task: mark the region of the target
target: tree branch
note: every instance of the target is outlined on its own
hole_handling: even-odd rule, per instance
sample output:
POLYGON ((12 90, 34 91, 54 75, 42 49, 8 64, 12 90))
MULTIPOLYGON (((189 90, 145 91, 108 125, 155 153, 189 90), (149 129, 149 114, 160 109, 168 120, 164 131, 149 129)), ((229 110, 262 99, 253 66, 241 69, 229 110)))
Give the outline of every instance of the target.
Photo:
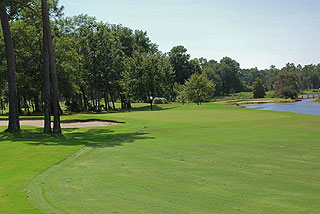
POLYGON ((30 9, 32 11, 36 13, 39 11, 37 11, 28 4, 18 0, 1 0, 5 2, 10 2, 19 4, 30 9))

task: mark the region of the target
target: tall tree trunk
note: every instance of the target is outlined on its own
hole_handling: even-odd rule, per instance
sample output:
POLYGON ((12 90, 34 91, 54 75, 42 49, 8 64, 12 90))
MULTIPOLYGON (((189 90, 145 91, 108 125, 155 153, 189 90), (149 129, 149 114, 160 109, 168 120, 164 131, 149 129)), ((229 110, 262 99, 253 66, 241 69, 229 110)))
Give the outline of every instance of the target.
POLYGON ((132 107, 130 98, 130 96, 126 102, 126 107, 127 109, 131 109, 132 107))
POLYGON ((43 96, 44 106, 44 133, 51 133, 51 113, 50 115, 51 109, 51 99, 50 74, 49 58, 48 41, 48 33, 46 29, 47 29, 47 24, 45 18, 45 10, 43 2, 42 4, 42 10, 43 30, 43 67, 44 83, 43 81, 44 87, 44 92, 43 96))
POLYGON ((63 111, 61 107, 59 101, 57 104, 59 112, 59 115, 62 115, 63 113, 63 111))
POLYGON ((107 89, 105 89, 105 94, 104 92, 105 98, 104 96, 105 106, 105 110, 108 111, 109 110, 109 106, 108 95, 107 89))
POLYGON ((20 130, 20 126, 18 108, 17 88, 16 81, 16 72, 15 59, 13 45, 9 23, 8 14, 7 14, 5 2, 1 1, 0 4, 0 13, 1 23, 3 31, 4 40, 5 44, 8 75, 9 100, 9 123, 7 131, 10 132, 15 132, 20 130))
POLYGON ((40 111, 39 98, 39 93, 37 92, 34 96, 34 102, 35 110, 33 110, 37 113, 41 112, 40 111))
POLYGON ((28 114, 26 113, 30 114, 29 106, 25 95, 22 95, 24 103, 25 113, 28 114))
POLYGON ((17 110, 18 114, 23 114, 21 104, 21 98, 20 100, 21 97, 19 92, 17 92, 17 110))
POLYGON ((0 95, 0 102, 1 112, 2 116, 4 112, 3 113, 4 109, 4 105, 3 100, 0 95))
POLYGON ((121 109, 124 109, 125 104, 124 97, 121 93, 120 97, 121 101, 121 109))
POLYGON ((98 112, 102 111, 101 110, 100 99, 100 91, 97 91, 97 96, 98 108, 98 112))
POLYGON ((32 112, 34 113, 35 111, 35 107, 33 102, 31 101, 33 100, 29 100, 29 103, 32 108, 32 112))
POLYGON ((94 107, 94 111, 97 112, 97 100, 96 91, 94 91, 93 94, 93 99, 94 107))
POLYGON ((80 88, 83 98, 83 103, 84 111, 87 111, 88 109, 88 100, 85 93, 84 89, 80 88))
POLYGON ((151 111, 153 111, 153 101, 151 99, 150 102, 151 111))
POLYGON ((110 92, 110 96, 113 107, 114 111, 116 109, 115 104, 114 98, 113 97, 111 93, 110 92))
POLYGON ((53 48, 52 35, 49 17, 49 12, 47 4, 47 0, 42 0, 42 14, 44 29, 44 33, 47 33, 43 40, 46 40, 48 49, 50 74, 52 85, 52 102, 54 121, 53 133, 57 134, 61 133, 60 119, 59 108, 59 100, 58 95, 59 95, 57 78, 56 67, 53 48))

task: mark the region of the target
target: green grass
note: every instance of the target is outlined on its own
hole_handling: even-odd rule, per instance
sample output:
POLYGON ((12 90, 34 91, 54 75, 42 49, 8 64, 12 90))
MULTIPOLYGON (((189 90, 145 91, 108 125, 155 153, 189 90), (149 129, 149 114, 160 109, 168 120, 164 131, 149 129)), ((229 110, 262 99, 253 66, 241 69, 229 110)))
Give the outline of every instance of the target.
MULTIPOLYGON (((235 93, 225 96, 216 97, 216 101, 224 101, 245 100, 253 100, 251 99, 258 100, 254 98, 253 97, 253 92, 238 92, 240 93, 235 93)), ((274 91, 267 91, 266 94, 265 99, 276 98, 275 93, 274 91)))
POLYGON ((305 90, 300 92, 299 94, 304 95, 308 95, 319 94, 319 89, 314 89, 310 90, 305 90))
POLYGON ((84 119, 95 118, 122 121, 127 124, 109 127, 73 129, 64 130, 64 136, 52 137, 40 134, 41 129, 28 127, 19 136, 12 136, 8 134, 0 134, 0 213, 39 213, 43 211, 49 213, 85 213, 317 213, 320 209, 320 160, 319 156, 320 122, 319 117, 282 112, 260 111, 228 107, 217 104, 206 104, 199 106, 193 104, 181 105, 158 105, 158 111, 145 111, 143 106, 132 112, 105 114, 79 114, 64 116, 63 119, 84 119))

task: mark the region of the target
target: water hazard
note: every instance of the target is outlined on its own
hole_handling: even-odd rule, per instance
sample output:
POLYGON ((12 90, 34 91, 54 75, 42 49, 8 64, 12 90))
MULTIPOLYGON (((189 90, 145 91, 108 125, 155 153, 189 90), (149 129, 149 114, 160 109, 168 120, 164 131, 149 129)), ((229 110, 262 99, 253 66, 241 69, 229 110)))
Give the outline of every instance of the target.
POLYGON ((316 98, 302 99, 302 101, 289 103, 275 103, 255 104, 249 104, 245 105, 245 107, 250 109, 265 110, 282 111, 298 113, 303 114, 311 115, 320 116, 320 103, 315 102, 311 102, 318 98, 318 95, 315 95, 316 98))

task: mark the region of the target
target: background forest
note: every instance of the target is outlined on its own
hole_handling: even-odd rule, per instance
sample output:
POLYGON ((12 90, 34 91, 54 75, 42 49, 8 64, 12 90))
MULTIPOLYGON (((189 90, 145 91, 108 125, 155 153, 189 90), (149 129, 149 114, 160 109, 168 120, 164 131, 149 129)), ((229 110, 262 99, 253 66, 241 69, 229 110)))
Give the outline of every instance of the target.
MULTIPOLYGON (((100 22, 93 17, 83 14, 72 17, 65 17, 63 13, 63 7, 59 5, 57 0, 50 0, 48 3, 50 14, 59 90, 59 104, 65 106, 67 111, 79 112, 84 111, 99 111, 115 109, 117 102, 121 103, 121 108, 131 108, 131 102, 157 102, 176 101, 179 94, 178 88, 185 83, 193 74, 202 75, 210 81, 214 87, 214 96, 219 97, 241 92, 250 92, 257 77, 261 79, 266 91, 273 91, 277 88, 276 80, 281 77, 285 79, 289 76, 299 90, 319 89, 320 85, 320 65, 295 65, 289 62, 283 69, 272 66, 268 69, 260 70, 256 68, 242 69, 237 61, 229 57, 225 57, 218 61, 211 59, 199 58, 192 59, 186 48, 180 45, 173 47, 169 53, 162 53, 143 30, 134 30, 124 26, 100 22)), ((41 13, 41 2, 37 0, 26 1, 18 7, 10 7, 9 16, 16 60, 16 66, 18 105, 20 114, 42 113, 44 104, 43 93, 43 35, 41 13)), ((6 113, 8 106, 8 94, 6 57, 3 33, 0 32, 0 105, 2 113, 6 113)))

